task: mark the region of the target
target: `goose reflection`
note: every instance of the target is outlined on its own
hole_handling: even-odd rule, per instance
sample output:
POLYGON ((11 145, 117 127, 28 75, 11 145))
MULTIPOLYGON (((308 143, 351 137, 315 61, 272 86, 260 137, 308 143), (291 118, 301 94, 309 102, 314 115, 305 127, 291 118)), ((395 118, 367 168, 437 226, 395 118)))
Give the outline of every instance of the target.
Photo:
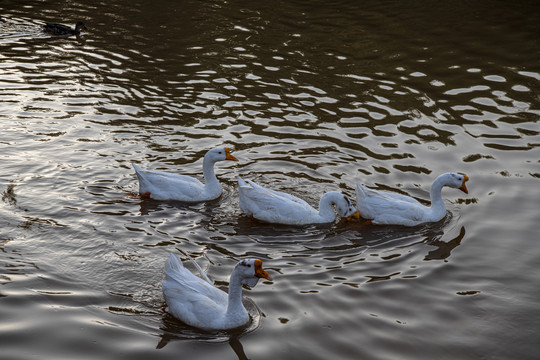
POLYGON ((188 211, 201 214, 206 216, 211 217, 215 209, 220 206, 221 203, 227 201, 231 196, 230 191, 226 188, 225 188, 221 197, 215 200, 211 200, 197 203, 192 203, 173 200, 155 200, 147 197, 143 197, 129 192, 129 197, 134 197, 140 199, 139 206, 140 204, 140 211, 141 215, 148 215, 154 212, 158 212, 168 208, 175 208, 183 212, 188 211))
POLYGON ((369 245, 370 248, 387 248, 392 247, 397 249, 410 247, 421 243, 431 246, 436 247, 436 249, 428 252, 425 256, 424 260, 446 260, 451 254, 452 250, 459 246, 466 233, 464 226, 461 226, 459 234, 449 240, 445 240, 454 235, 454 231, 448 229, 455 221, 453 214, 447 211, 447 216, 439 222, 426 224, 414 227, 392 226, 374 226, 364 223, 359 223, 350 228, 356 232, 356 237, 352 241, 357 244, 369 245))
POLYGON ((237 356, 239 360, 246 360, 248 359, 245 353, 242 345, 238 337, 232 337, 229 339, 229 343, 231 347, 237 356))
POLYGON ((186 212, 190 212, 194 214, 198 213, 203 215, 210 214, 216 205, 211 203, 205 203, 193 204, 185 203, 177 201, 159 201, 148 198, 141 197, 139 205, 140 207, 140 214, 146 216, 156 212, 159 212, 169 208, 173 209, 178 212, 182 213, 186 212))
POLYGON ((166 203, 161 202, 157 201, 147 198, 140 197, 140 203, 139 201, 140 210, 140 214, 146 216, 154 212, 158 212, 163 210, 166 203))
POLYGON ((451 254, 452 250, 461 244, 461 242, 465 235, 466 231, 464 226, 462 226, 459 234, 448 242, 442 241, 438 239, 433 241, 428 242, 429 245, 437 247, 437 249, 431 251, 425 256, 424 260, 444 260, 448 258, 451 254))
POLYGON ((228 342, 234 352, 240 360, 248 359, 243 348, 240 338, 246 334, 253 332, 259 327, 262 315, 264 315, 257 306, 250 298, 244 297, 243 302, 250 315, 251 322, 244 327, 237 328, 229 330, 215 331, 206 331, 190 326, 179 321, 170 314, 163 312, 162 321, 160 340, 156 346, 156 349, 164 348, 170 341, 195 341, 200 342, 223 343, 228 342))
POLYGON ((242 329, 225 332, 211 333, 204 333, 192 328, 185 328, 181 335, 173 333, 174 329, 180 326, 176 324, 172 324, 173 321, 164 319, 165 329, 162 328, 163 332, 155 349, 163 349, 171 340, 194 340, 199 341, 222 342, 227 341, 238 358, 240 360, 246 360, 250 359, 246 355, 242 344, 240 338, 244 332, 242 329))

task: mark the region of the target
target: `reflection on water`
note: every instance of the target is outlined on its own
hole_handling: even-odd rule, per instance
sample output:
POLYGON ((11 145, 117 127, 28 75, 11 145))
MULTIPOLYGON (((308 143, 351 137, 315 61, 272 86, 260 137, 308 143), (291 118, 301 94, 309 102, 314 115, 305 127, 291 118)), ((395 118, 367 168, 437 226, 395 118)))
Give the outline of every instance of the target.
MULTIPOLYGON (((237 336, 231 336, 228 341, 229 344, 239 360, 247 360, 248 358, 245 353, 242 344, 237 336)), ((165 335, 162 335, 161 340, 156 347, 156 349, 160 349, 167 345, 167 344, 170 340, 175 339, 175 336, 167 334, 163 334, 165 335)))
POLYGON ((536 232, 538 209, 540 89, 538 5, 532 2, 458 4, 454 2, 433 5, 380 1, 238 3, 185 1, 180 5, 167 2, 25 2, 6 0, 0 4, 0 298, 0 347, 5 358, 81 358, 81 349, 91 349, 92 358, 175 358, 179 357, 264 358, 372 359, 449 357, 530 358, 536 357, 538 325, 531 320, 538 309, 532 285, 538 279, 536 232), (255 222, 243 216, 238 206, 236 175, 247 176, 262 185, 296 195, 316 207, 322 193, 336 189, 353 199, 356 180, 427 202, 429 186, 436 176, 447 171, 463 171, 470 176, 471 192, 467 197, 444 191, 448 217, 437 223, 410 228, 377 226, 343 222, 322 226, 287 227, 255 222), (177 248, 194 255, 217 283, 224 286, 237 259, 259 256, 276 275, 275 280, 246 293, 253 303, 254 325, 237 333, 204 334, 162 314, 161 273, 168 253, 177 248), (139 161, 156 169, 198 176, 205 151, 224 144, 235 148, 238 165, 221 167, 217 174, 225 192, 215 201, 191 205, 134 198, 138 184, 130 164, 139 161), (49 37, 39 27, 46 21, 70 24, 82 19, 90 30, 79 38, 49 37))
POLYGON ((451 255, 452 250, 459 246, 462 240, 465 236, 465 227, 462 226, 459 235, 447 242, 442 241, 438 240, 431 241, 429 244, 436 247, 437 249, 431 251, 426 255, 425 260, 443 260, 447 258, 451 255))
POLYGON ((163 349, 170 341, 184 340, 195 340, 201 342, 228 342, 239 360, 248 359, 244 351, 240 338, 244 335, 254 330, 259 326, 260 316, 260 311, 251 300, 245 298, 244 304, 250 314, 251 322, 247 327, 225 331, 204 331, 182 324, 166 312, 163 316, 162 321, 160 340, 155 349, 163 349))
POLYGON ((16 184, 10 183, 7 187, 2 193, 2 201, 3 201, 9 205, 14 206, 17 202, 14 190, 16 184))
POLYGON ((228 341, 231 347, 237 356, 239 360, 247 360, 248 358, 245 353, 242 345, 238 338, 232 338, 228 341))

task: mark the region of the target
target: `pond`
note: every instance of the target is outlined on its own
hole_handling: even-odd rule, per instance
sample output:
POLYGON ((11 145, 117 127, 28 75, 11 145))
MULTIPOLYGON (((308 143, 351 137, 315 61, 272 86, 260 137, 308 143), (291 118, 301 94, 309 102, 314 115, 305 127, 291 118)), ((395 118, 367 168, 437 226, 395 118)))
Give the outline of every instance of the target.
POLYGON ((266 2, 234 1, 24 1, 4 0, 0 5, 0 347, 5 359, 175 359, 179 358, 260 359, 533 359, 538 356, 540 251, 538 231, 540 195, 540 6, 532 1, 503 2, 287 1, 266 2), (243 215, 239 207, 237 175, 299 197, 316 207, 323 193, 338 190, 354 200, 357 180, 369 187, 410 195, 427 205, 432 181, 444 172, 463 172, 469 176, 468 195, 450 187, 442 189, 448 215, 440 222, 413 227, 368 225, 360 221, 294 227, 261 223, 243 215), (179 250, 192 256, 218 286, 226 289, 231 271, 239 259, 258 257, 273 278, 243 292, 252 320, 248 328, 221 332, 200 332, 165 314, 161 286, 165 262, 171 252, 179 255, 191 271, 196 269, 179 250), (224 190, 219 199, 193 204, 136 197, 138 183, 132 165, 202 178, 202 159, 208 149, 228 145, 239 162, 217 162, 215 169, 224 190), (73 25, 81 19, 89 29, 79 36, 53 37, 40 30, 45 21, 73 25))

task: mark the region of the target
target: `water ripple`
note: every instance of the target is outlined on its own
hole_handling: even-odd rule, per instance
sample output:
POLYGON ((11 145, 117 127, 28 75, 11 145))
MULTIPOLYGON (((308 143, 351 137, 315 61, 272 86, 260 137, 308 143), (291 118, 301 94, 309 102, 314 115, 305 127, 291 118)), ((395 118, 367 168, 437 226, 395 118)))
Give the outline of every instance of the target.
POLYGON ((339 1, 330 3, 298 1, 254 4, 186 1, 183 5, 89 1, 70 4, 70 17, 84 19, 90 30, 78 38, 50 37, 39 30, 45 19, 62 21, 68 15, 55 4, 10 2, 0 5, 0 111, 2 172, 0 181, 1 330, 6 358, 27 358, 19 349, 30 344, 46 358, 74 357, 83 348, 93 348, 102 359, 121 354, 135 358, 190 356, 223 357, 224 350, 239 357, 268 358, 269 349, 286 349, 281 358, 432 358, 444 351, 454 357, 491 357, 498 350, 512 349, 514 357, 527 358, 530 348, 511 346, 513 332, 498 325, 537 329, 524 318, 515 325, 515 314, 529 318, 536 307, 525 295, 537 276, 534 238, 540 117, 537 25, 534 5, 470 4, 465 7, 443 4, 435 8, 411 4, 339 1), (449 212, 441 222, 414 228, 365 226, 362 222, 292 228, 254 222, 241 214, 236 193, 236 175, 242 175, 272 189, 289 192, 316 206, 322 194, 335 189, 354 199, 354 182, 410 195, 427 204, 432 179, 446 171, 464 171, 471 177, 468 196, 446 188, 443 193, 449 212), (222 287, 237 260, 249 256, 262 258, 275 280, 244 291, 251 301, 252 326, 238 333, 200 333, 163 314, 161 286, 164 258, 177 248, 190 253, 222 287), (225 193, 216 201, 192 205, 154 201, 131 196, 138 188, 130 163, 142 163, 151 168, 201 177, 202 157, 209 148, 225 145, 232 146, 239 163, 215 165, 225 193), (37 314, 43 322, 28 318, 27 313, 37 314))

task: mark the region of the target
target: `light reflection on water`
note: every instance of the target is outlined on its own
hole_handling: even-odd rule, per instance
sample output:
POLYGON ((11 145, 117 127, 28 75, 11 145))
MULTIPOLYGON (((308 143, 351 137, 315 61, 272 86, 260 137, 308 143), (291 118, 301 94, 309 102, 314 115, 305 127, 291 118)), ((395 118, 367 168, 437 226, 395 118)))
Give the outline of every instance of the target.
POLYGON ((535 5, 471 4, 430 9, 386 3, 356 5, 355 1, 316 5, 299 1, 275 4, 186 3, 179 5, 88 2, 70 5, 70 19, 53 4, 8 2, 0 6, 0 160, 0 226, 0 345, 5 357, 24 360, 39 352, 40 358, 80 357, 82 349, 92 349, 93 356, 116 359, 118 353, 135 358, 191 356, 242 358, 334 358, 417 358, 450 357, 533 358, 538 327, 529 319, 538 309, 530 285, 538 278, 536 236, 538 188, 539 100, 538 25, 530 14, 539 13, 535 5), (433 178, 446 171, 464 171, 471 179, 468 197, 445 188, 448 216, 440 222, 413 228, 364 226, 362 222, 293 228, 253 222, 241 215, 236 194, 236 175, 247 176, 262 185, 295 194, 316 206, 322 193, 335 189, 354 199, 354 182, 410 195, 426 203, 433 178), (244 291, 252 302, 253 325, 237 333, 203 334, 163 315, 161 290, 162 270, 167 254, 177 248, 190 253, 220 286, 225 286, 236 260, 249 256, 262 258, 275 280, 244 291), (130 163, 148 164, 151 168, 200 176, 203 155, 209 148, 230 144, 240 163, 215 167, 225 192, 218 200, 192 205, 148 200, 130 196, 138 188, 130 163), (79 38, 54 38, 38 31, 44 21, 74 22, 83 17, 90 30, 79 38), (511 335, 516 327, 530 330, 523 335, 511 335))

